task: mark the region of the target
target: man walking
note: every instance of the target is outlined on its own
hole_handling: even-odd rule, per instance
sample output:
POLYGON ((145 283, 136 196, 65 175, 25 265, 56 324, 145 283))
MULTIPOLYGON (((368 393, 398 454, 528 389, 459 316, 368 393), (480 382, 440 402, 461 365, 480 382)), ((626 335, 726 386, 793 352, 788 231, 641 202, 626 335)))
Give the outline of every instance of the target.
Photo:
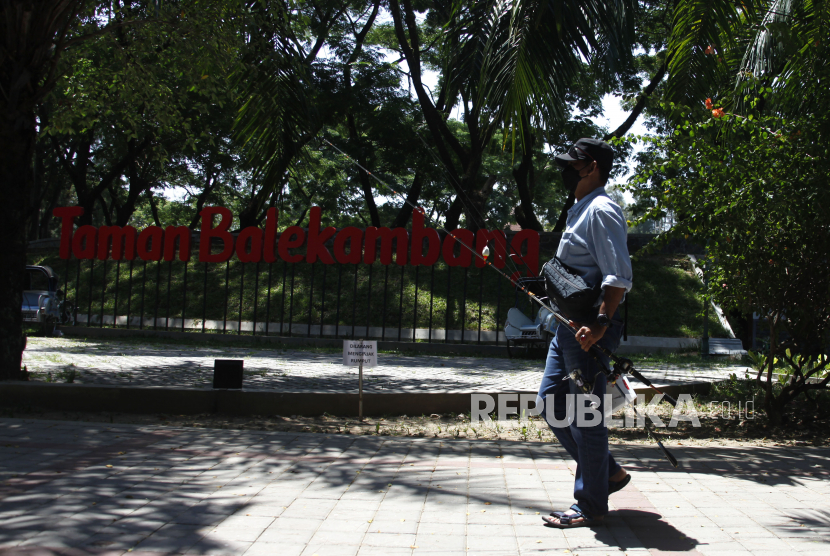
MULTIPOLYGON (((608 495, 621 489, 630 481, 630 477, 611 455, 608 448, 608 433, 604 421, 590 426, 567 418, 566 395, 583 393, 569 376, 570 371, 578 370, 586 384, 593 384, 591 392, 601 400, 598 410, 604 415, 604 396, 607 382, 597 360, 588 351, 595 342, 612 351, 617 350, 623 326, 617 308, 632 285, 632 269, 626 242, 627 226, 621 209, 608 196, 604 188, 612 168, 614 153, 610 146, 603 141, 582 138, 566 153, 554 157, 561 168, 565 186, 575 194, 576 204, 568 211, 567 226, 557 250, 557 258, 590 286, 601 285, 601 293, 594 304, 592 313, 597 315, 592 322, 570 322, 577 330, 575 335, 562 325, 551 342, 543 379, 538 394, 544 408, 542 414, 563 446, 577 463, 574 490, 575 504, 568 510, 543 517, 548 526, 567 528, 591 525, 601 521, 608 512, 608 495)), ((608 358, 599 356, 605 366, 609 366, 608 358)), ((584 398, 576 397, 576 403, 586 403, 584 398)))

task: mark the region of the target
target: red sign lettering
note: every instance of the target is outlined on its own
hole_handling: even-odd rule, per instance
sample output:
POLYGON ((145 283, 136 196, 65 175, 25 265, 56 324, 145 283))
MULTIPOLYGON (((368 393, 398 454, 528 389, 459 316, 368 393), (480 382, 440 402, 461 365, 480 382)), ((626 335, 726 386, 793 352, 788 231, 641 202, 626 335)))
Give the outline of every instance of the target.
MULTIPOLYGON (((538 232, 523 229, 511 238, 509 249, 506 234, 500 230, 479 230, 476 234, 466 229, 453 230, 443 240, 435 229, 425 227, 425 218, 422 210, 414 210, 412 217, 412 230, 369 227, 364 230, 350 226, 337 231, 334 227, 321 228, 322 215, 319 207, 311 207, 307 231, 298 226, 291 226, 278 234, 278 212, 274 207, 267 210, 264 230, 254 225, 241 230, 235 239, 230 230, 233 220, 233 213, 225 207, 206 207, 200 212, 202 223, 199 239, 199 262, 216 263, 228 261, 235 252, 240 262, 260 262, 273 263, 281 260, 292 263, 320 261, 325 264, 345 264, 374 263, 377 257, 382 265, 396 264, 402 266, 407 264, 433 266, 441 257, 448 266, 469 267, 473 262, 472 248, 479 254, 489 243, 492 255, 491 263, 498 268, 504 268, 509 255, 524 269, 515 274, 538 274, 540 240, 538 232), (212 253, 211 243, 215 238, 222 242, 222 252, 212 253), (305 246, 305 253, 291 252, 305 246), (330 251, 326 244, 331 241, 334 248, 330 251), (214 228, 215 215, 221 217, 214 228)), ((83 207, 60 207, 53 210, 54 217, 61 218, 60 258, 88 259, 134 260, 136 256, 146 261, 173 261, 177 248, 180 261, 190 261, 192 232, 186 226, 148 227, 138 233, 132 226, 82 226, 73 232, 74 219, 83 214, 83 207)), ((485 263, 476 256, 476 267, 483 267, 485 263)))
POLYGON ((229 209, 222 207, 206 207, 199 213, 202 217, 202 224, 200 236, 200 245, 199 262, 224 262, 229 260, 234 250, 234 243, 232 235, 228 231, 233 219, 232 213, 229 209), (211 254, 211 240, 214 236, 222 240, 224 247, 222 252, 218 254, 211 254), (213 215, 220 215, 220 221, 218 226, 214 230, 213 225, 213 215))

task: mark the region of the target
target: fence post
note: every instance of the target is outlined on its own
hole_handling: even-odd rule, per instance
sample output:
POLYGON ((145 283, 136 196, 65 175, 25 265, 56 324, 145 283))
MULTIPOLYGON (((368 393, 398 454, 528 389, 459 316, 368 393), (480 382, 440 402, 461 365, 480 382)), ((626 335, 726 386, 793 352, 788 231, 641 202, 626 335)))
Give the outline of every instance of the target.
POLYGON ((259 261, 257 261, 255 267, 255 277, 254 300, 254 311, 253 318, 252 335, 255 336, 256 335, 257 321, 258 311, 257 313, 258 305, 258 290, 259 268, 259 261))
POLYGON ((237 334, 241 336, 242 328, 243 307, 244 289, 244 282, 245 264, 240 261, 240 284, 239 305, 238 326, 238 330, 237 334))
POLYGON ((130 260, 129 270, 128 287, 128 292, 127 319, 126 328, 129 329, 130 327, 131 313, 132 286, 133 274, 133 260, 130 260))
POLYGON ((187 281, 188 261, 184 261, 185 265, 184 267, 183 284, 183 299, 182 316, 182 320, 181 331, 184 332, 185 330, 185 325, 187 302, 187 281))
POLYGON ((120 258, 117 262, 116 271, 115 288, 114 311, 114 320, 113 322, 114 328, 117 328, 118 306, 119 287, 120 275, 120 258))

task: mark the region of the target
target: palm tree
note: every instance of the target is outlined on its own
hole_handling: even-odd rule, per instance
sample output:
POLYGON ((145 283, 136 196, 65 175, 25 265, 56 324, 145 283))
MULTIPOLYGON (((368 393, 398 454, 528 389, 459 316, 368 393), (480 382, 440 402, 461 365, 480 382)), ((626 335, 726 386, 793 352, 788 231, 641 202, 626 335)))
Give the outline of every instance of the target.
MULTIPOLYGON (((432 6, 433 15, 440 18, 446 29, 439 49, 443 75, 440 91, 433 98, 422 82, 422 50, 420 25, 411 0, 390 0, 389 6, 401 50, 409 68, 413 86, 438 155, 456 192, 456 197, 446 216, 447 227, 454 228, 463 209, 467 214, 467 226, 474 229, 484 225, 485 204, 493 185, 492 180, 480 175, 482 155, 494 134, 503 129, 513 129, 512 143, 518 136, 524 153, 530 153, 534 128, 558 125, 569 110, 566 95, 573 78, 590 63, 607 67, 610 76, 630 58, 636 2, 627 0, 569 2, 560 0, 507 0, 435 2, 432 6), (466 144, 453 134, 446 119, 456 105, 462 108, 469 138, 466 144)), ((521 195, 525 207, 527 195, 521 195)))

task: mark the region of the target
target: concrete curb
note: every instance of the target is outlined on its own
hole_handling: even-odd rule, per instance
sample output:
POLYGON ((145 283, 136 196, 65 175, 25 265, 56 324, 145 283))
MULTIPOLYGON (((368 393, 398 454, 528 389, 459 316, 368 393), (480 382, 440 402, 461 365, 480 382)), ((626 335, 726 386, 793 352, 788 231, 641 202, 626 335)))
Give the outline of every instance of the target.
MULTIPOLYGON (((341 416, 357 415, 358 393, 291 392, 114 386, 9 381, 0 383, 0 406, 9 408, 30 407, 61 411, 87 411, 189 415, 211 413, 243 416, 260 415, 291 415, 314 416, 325 413, 341 416)), ((417 415, 437 413, 469 413, 471 406, 471 395, 489 394, 495 398, 501 394, 537 394, 533 392, 510 392, 368 393, 364 393, 364 414, 368 416, 397 415, 417 415)), ((698 382, 661 387, 662 391, 675 397, 682 393, 707 393, 711 383, 698 382)), ((639 386, 634 392, 646 395, 646 402, 652 398, 655 391, 639 386)))
MULTIPOLYGON (((203 334, 196 332, 190 332, 82 327, 60 327, 65 336, 97 338, 123 338, 134 337, 176 339, 183 339, 213 343, 233 344, 242 342, 266 344, 274 348, 299 346, 343 349, 343 339, 263 336, 228 334, 203 334)), ((420 343, 389 341, 378 341, 378 350, 409 350, 429 354, 460 354, 508 357, 507 346, 468 344, 420 343)))
MULTIPOLYGON (((104 338, 123 338, 134 337, 175 339, 232 344, 243 342, 265 344, 271 347, 289 347, 299 346, 342 349, 342 339, 239 335, 235 334, 202 334, 198 332, 189 332, 116 328, 101 328, 78 326, 67 326, 60 329, 66 336, 75 337, 104 338)), ((378 341, 378 350, 388 350, 415 351, 426 354, 442 355, 447 354, 508 357, 507 347, 503 345, 481 344, 457 344, 413 342, 378 341)), ((622 341, 616 353, 620 355, 634 353, 653 352, 667 352, 693 349, 699 347, 699 340, 692 338, 673 338, 630 336, 627 341, 622 341)), ((524 347, 517 347, 513 349, 518 355, 524 352, 524 347)), ((543 356, 543 351, 536 349, 543 356)))

